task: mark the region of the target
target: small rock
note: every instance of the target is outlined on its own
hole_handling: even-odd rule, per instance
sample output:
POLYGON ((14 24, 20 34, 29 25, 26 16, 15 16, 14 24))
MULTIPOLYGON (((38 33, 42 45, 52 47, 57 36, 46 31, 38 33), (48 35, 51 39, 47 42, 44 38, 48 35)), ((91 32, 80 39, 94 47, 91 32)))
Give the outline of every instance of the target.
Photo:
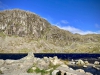
POLYGON ((30 57, 34 57, 34 56, 33 52, 29 52, 27 56, 30 57))
POLYGON ((69 68, 69 70, 74 70, 71 68, 69 68))
POLYGON ((76 62, 71 62, 72 65, 76 64, 74 63, 76 62))
POLYGON ((44 60, 48 60, 48 57, 43 57, 44 60))
POLYGON ((36 67, 32 67, 32 70, 36 70, 36 67))
POLYGON ((88 66, 85 65, 82 67, 86 68, 88 66))

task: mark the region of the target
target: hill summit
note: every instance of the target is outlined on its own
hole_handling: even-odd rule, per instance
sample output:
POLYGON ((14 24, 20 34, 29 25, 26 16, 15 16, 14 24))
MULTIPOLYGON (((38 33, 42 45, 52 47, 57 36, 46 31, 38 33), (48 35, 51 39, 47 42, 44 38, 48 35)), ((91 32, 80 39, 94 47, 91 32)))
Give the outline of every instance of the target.
POLYGON ((75 52, 82 53, 95 53, 100 52, 100 34, 91 34, 86 35, 72 34, 71 32, 64 30, 60 29, 57 27, 52 25, 46 20, 42 18, 36 14, 31 12, 18 9, 14 9, 12 10, 8 10, 0 11, 0 44, 0 52, 5 53, 7 52, 12 53, 25 53, 30 51, 37 52, 35 53, 43 52, 48 53, 46 52, 52 53, 59 53, 63 52, 70 53, 77 53, 75 52))

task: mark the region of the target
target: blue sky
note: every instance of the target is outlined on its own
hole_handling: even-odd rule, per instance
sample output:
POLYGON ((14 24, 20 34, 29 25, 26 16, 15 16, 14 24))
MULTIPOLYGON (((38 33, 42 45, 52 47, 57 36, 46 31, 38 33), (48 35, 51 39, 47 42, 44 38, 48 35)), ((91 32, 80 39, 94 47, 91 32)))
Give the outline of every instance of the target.
POLYGON ((97 33, 100 34, 100 0, 0 0, 0 10, 11 9, 20 8, 18 9, 27 10, 33 12, 46 19, 53 25, 55 25, 62 29, 68 30, 73 33, 86 34, 91 33, 89 34, 93 33, 97 33))

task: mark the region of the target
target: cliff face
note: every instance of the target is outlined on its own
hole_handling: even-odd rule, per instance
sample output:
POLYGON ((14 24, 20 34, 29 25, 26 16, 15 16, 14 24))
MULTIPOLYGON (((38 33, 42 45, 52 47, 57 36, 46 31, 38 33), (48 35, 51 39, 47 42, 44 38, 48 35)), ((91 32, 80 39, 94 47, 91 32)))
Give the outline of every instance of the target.
MULTIPOLYGON (((14 52, 19 52, 20 49, 23 53, 24 52, 23 49, 25 49, 25 52, 31 51, 36 52, 34 51, 43 52, 71 52, 76 52, 80 51, 77 49, 82 49, 78 47, 82 45, 85 45, 88 47, 92 45, 94 46, 95 44, 100 45, 98 44, 100 40, 100 35, 84 35, 84 36, 77 34, 73 34, 68 31, 63 30, 58 28, 55 26, 53 26, 47 21, 34 13, 30 13, 32 12, 16 9, 12 10, 8 10, 0 11, 0 42, 2 42, 0 46, 1 53, 2 52, 7 52, 7 50, 12 50, 8 52, 14 52), (17 48, 18 45, 21 48, 17 48), (90 44, 91 42, 94 43, 90 45, 90 44), (89 45, 86 45, 88 42, 89 45), (33 40, 36 42, 32 42, 33 40), (78 44, 82 43, 81 44, 81 45, 78 44), (30 42, 28 42, 29 40, 30 42), (17 41, 17 45, 16 43, 17 41), (14 43, 11 43, 12 42, 14 43), (14 50, 15 48, 15 51, 14 50), (19 51, 16 51, 17 50, 19 51)), ((90 52, 93 50, 89 51, 90 52)), ((99 47, 95 47, 97 48, 99 47)), ((82 48, 83 50, 83 47, 82 48)))
POLYGON ((15 9, 17 10, 9 10, 1 11, 0 14, 0 31, 4 31, 5 34, 9 35, 13 35, 22 36, 20 37, 25 36, 29 36, 38 38, 42 37, 43 34, 47 31, 50 26, 50 22, 49 24, 45 19, 41 18, 37 15, 33 13, 26 11, 15 9))

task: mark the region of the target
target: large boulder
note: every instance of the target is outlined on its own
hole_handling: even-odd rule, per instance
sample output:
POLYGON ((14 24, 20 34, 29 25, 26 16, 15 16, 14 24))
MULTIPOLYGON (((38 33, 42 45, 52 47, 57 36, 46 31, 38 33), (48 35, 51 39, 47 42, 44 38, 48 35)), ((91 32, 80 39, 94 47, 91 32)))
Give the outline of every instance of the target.
POLYGON ((84 65, 85 64, 83 60, 79 59, 76 63, 78 65, 84 65))

